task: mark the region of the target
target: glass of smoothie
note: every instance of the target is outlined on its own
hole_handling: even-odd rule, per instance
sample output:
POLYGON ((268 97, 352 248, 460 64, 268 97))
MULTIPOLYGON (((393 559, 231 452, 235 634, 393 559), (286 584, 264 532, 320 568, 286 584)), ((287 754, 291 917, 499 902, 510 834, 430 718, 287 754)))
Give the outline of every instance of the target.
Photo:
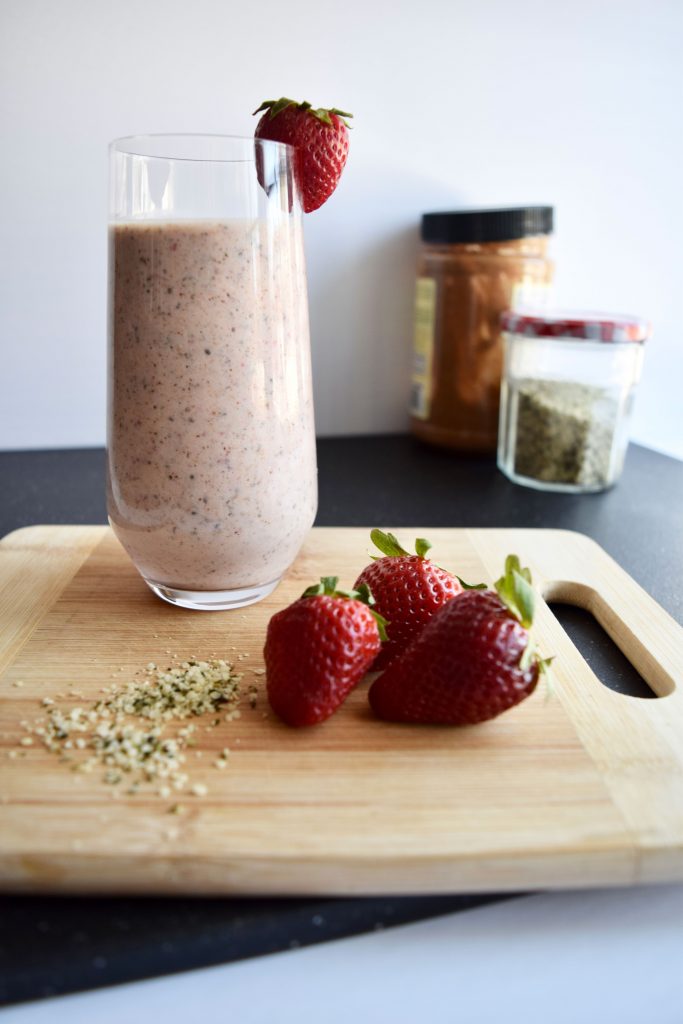
POLYGON ((185 608, 215 610, 242 607, 270 594, 296 556, 314 520, 318 500, 306 281, 301 214, 291 147, 275 142, 225 136, 154 135, 119 139, 110 146, 108 437, 108 511, 112 528, 146 583, 160 598, 185 608))

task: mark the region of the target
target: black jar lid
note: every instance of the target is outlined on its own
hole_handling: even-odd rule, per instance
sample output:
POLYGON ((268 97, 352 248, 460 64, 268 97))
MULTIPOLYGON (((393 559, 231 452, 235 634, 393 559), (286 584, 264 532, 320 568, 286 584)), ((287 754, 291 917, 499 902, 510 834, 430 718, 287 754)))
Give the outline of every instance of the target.
POLYGON ((528 206, 523 207, 500 209, 468 210, 426 213, 422 216, 421 235, 423 241, 432 244, 483 243, 513 240, 526 237, 550 234, 553 229, 554 208, 550 206, 528 206))

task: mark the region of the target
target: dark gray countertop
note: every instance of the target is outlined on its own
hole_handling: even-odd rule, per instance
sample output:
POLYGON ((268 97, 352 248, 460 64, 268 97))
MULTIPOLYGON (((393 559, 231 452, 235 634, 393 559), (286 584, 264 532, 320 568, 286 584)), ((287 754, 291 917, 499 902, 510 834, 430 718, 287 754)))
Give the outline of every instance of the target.
MULTIPOLYGON (((623 478, 610 492, 579 496, 549 494, 514 486, 497 471, 491 458, 461 456, 427 447, 405 436, 326 439, 319 442, 320 503, 317 525, 368 525, 470 527, 551 527, 577 530, 593 537, 673 616, 683 622, 683 464, 641 447, 630 446, 623 478)), ((24 1000, 243 958, 471 907, 495 897, 450 896, 333 900, 307 899, 121 899, 9 897, 0 900, 0 1003, 24 1000)), ((87 450, 0 453, 0 536, 23 526, 45 523, 105 523, 103 451, 87 450)), ((632 695, 651 696, 642 682, 585 612, 556 608, 559 618, 603 682, 632 695)))
MULTIPOLYGON (((683 588, 679 583, 683 561, 683 463, 642 447, 630 445, 622 480, 613 488, 603 493, 584 495, 550 494, 514 485, 498 472, 492 459, 479 456, 466 457, 424 445, 404 435, 325 439, 319 442, 320 499, 317 525, 358 525, 506 527, 554 527, 580 531, 594 538, 679 621, 683 621, 683 588)), ((103 481, 105 456, 101 449, 0 453, 0 537, 21 526, 43 523, 106 523, 103 481)))

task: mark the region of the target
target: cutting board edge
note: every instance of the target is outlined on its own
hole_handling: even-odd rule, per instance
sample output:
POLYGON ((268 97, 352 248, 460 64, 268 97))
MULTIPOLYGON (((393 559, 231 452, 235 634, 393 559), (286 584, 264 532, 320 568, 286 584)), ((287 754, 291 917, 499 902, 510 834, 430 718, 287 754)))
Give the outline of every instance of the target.
MULTIPOLYGON (((267 895, 271 896, 412 894, 514 892, 546 889, 567 889, 630 886, 642 881, 637 865, 639 858, 633 850, 583 850, 578 860, 574 851, 558 851, 547 854, 444 856, 392 858, 367 856, 339 861, 331 857, 254 858, 229 860, 208 856, 157 856, 153 869, 147 858, 130 858, 123 867, 119 858, 76 856, 72 858, 33 859, 25 855, 0 865, 0 891, 18 893, 141 895, 267 895)), ((683 856, 657 874, 650 874, 646 881, 662 884, 683 881, 683 856)))

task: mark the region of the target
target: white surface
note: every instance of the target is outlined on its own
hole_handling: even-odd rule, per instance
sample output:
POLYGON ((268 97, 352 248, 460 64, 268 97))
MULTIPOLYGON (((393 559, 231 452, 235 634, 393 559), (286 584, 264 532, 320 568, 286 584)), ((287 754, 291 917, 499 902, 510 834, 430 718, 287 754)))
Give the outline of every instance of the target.
POLYGON ((634 439, 683 456, 680 244, 683 233, 680 175, 683 153, 678 101, 683 87, 683 2, 675 0, 574 0, 570 5, 532 0, 376 0, 288 0, 244 4, 235 0, 3 0, 0 9, 0 219, 3 237, 0 253, 0 447, 95 445, 104 439, 106 144, 115 136, 146 131, 201 131, 251 134, 255 123, 250 113, 262 99, 287 94, 351 109, 356 116, 350 163, 334 201, 308 219, 307 234, 318 428, 322 434, 403 429, 407 396, 416 233, 420 213, 429 208, 547 202, 557 205, 558 302, 566 306, 611 309, 649 316, 656 328, 636 406, 634 439))
POLYGON ((680 964, 683 929, 683 886, 628 890, 544 894, 346 940, 204 970, 9 1009, 3 1017, 4 1024, 110 1024, 155 1020, 176 1024, 199 1020, 235 1021, 241 1024, 347 1024, 351 1021, 402 1024, 424 1021, 434 1024, 578 1024, 679 1024, 683 1018, 683 975, 680 964))

